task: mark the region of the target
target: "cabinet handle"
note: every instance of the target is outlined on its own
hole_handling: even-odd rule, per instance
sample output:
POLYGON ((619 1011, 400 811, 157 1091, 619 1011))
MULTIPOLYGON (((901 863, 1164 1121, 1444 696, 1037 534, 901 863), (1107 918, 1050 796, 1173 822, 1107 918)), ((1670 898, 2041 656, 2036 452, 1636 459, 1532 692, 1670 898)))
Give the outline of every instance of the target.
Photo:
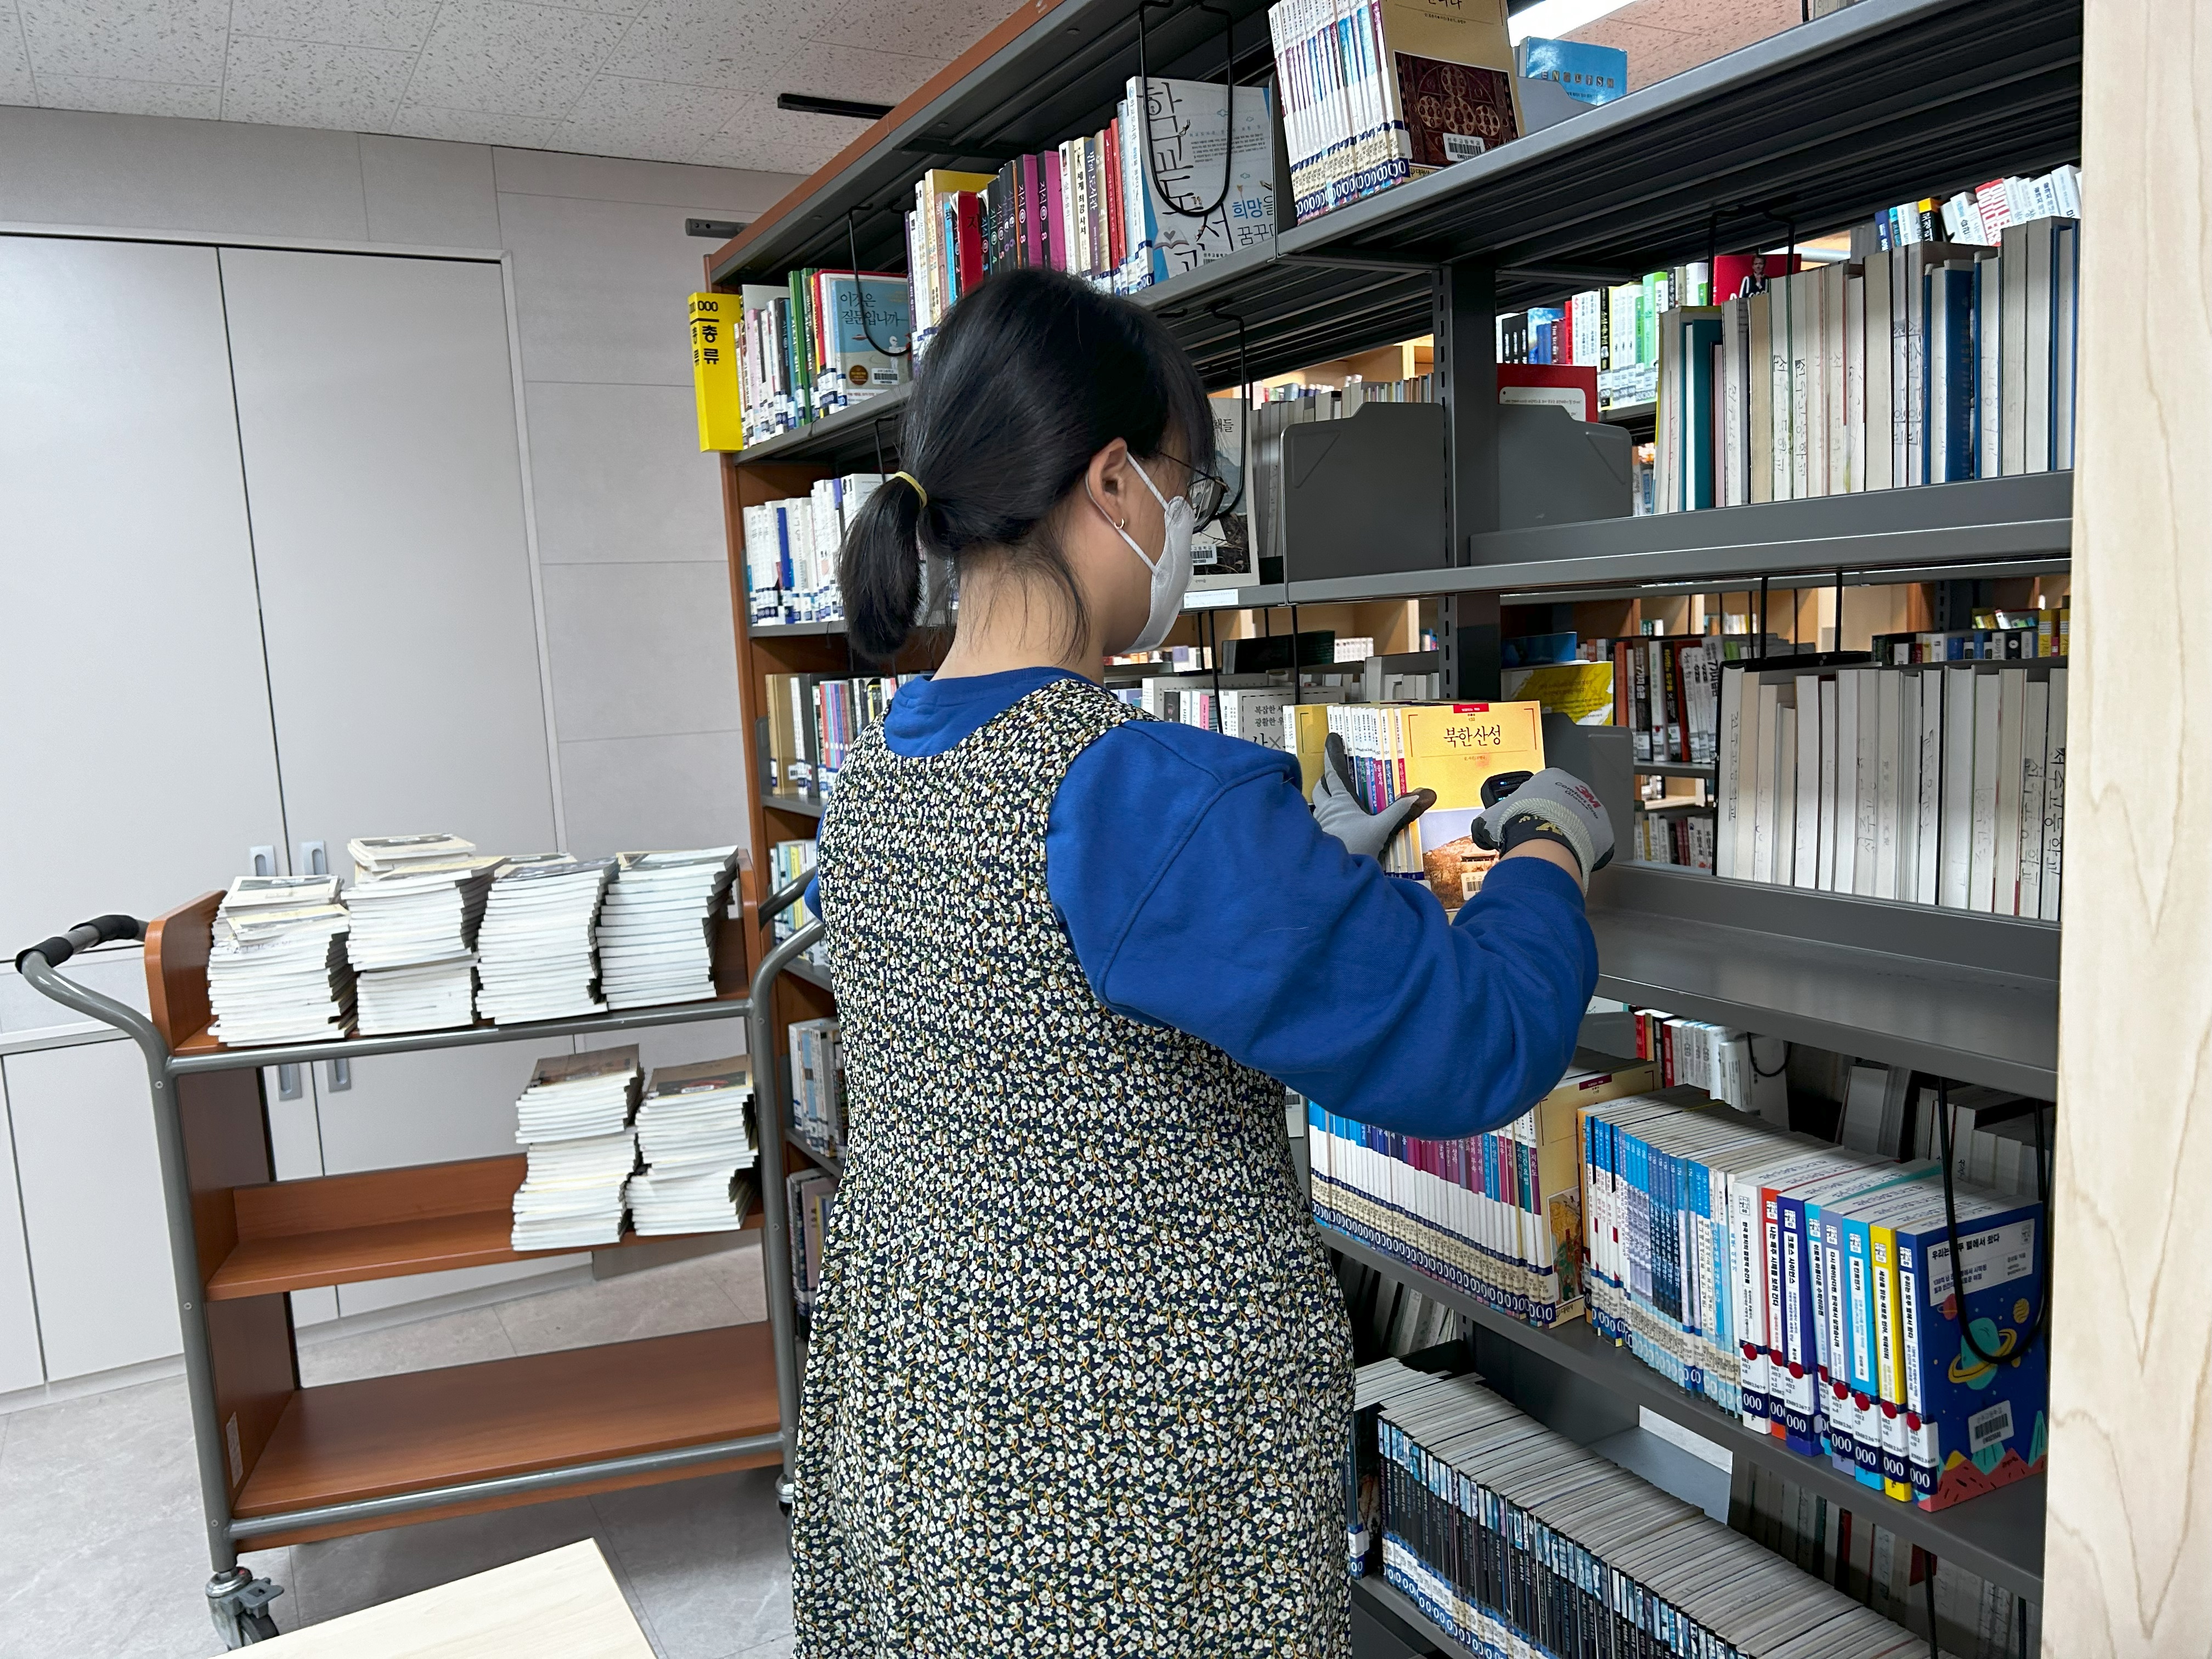
POLYGON ((349 1091, 351 1084, 349 1060, 336 1057, 327 1062, 328 1074, 328 1088, 334 1091, 349 1091))
POLYGON ((305 841, 299 843, 299 856, 296 866, 302 874, 313 876, 327 875, 329 869, 325 842, 319 841, 305 841))
POLYGON ((300 1065, 288 1064, 276 1066, 278 1083, 278 1097, 280 1101, 291 1101, 300 1099, 303 1094, 300 1065))
POLYGON ((270 844, 249 848, 249 866, 251 873, 256 876, 268 876, 276 874, 274 858, 275 848, 270 844))

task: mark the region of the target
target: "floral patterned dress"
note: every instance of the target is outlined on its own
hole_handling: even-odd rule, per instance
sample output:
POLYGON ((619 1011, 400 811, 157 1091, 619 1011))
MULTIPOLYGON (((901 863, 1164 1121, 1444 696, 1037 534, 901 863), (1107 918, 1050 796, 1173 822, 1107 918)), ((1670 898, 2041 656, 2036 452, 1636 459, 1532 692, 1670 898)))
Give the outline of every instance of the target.
MULTIPOLYGON (((877 729, 854 745, 822 823, 817 865, 848 1068, 848 1166, 829 1229, 800 1413, 793 1539, 796 1648, 802 1659, 978 1659, 988 1656, 1267 1656, 1346 1659, 1349 1611, 1340 1470, 1351 1418, 1351 1344, 1342 1304, 1288 1155, 1282 1086, 1193 1036, 1116 1014, 1095 998, 1047 893, 1046 827, 1060 779, 1088 744, 1137 714, 1087 680, 1060 680, 1033 691, 939 756, 895 756, 877 729)), ((1129 834, 1145 834, 1144 802, 1129 803, 1129 834)))

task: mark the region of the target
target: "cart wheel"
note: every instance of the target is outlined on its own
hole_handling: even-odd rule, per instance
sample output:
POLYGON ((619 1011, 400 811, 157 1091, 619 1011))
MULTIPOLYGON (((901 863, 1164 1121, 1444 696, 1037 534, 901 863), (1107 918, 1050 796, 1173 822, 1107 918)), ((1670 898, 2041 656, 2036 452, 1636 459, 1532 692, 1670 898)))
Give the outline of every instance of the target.
POLYGON ((787 1476, 778 1480, 776 1485, 776 1499, 779 1510, 787 1523, 793 1515, 794 1485, 787 1476))
POLYGON ((283 1591, 269 1578, 254 1578, 246 1569, 235 1567, 212 1577, 205 1587, 205 1596, 215 1625, 227 1650, 276 1637, 278 1630, 266 1606, 283 1591))

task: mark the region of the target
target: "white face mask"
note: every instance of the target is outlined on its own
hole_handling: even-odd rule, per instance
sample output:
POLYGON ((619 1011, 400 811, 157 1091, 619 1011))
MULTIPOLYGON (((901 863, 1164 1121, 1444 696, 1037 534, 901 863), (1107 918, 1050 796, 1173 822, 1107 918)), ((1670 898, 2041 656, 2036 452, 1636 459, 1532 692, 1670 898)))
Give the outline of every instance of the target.
POLYGON ((1144 469, 1133 461, 1132 465, 1164 509, 1164 542, 1158 560, 1148 556, 1123 526, 1115 526, 1116 532, 1151 572, 1149 612, 1145 628, 1125 649, 1134 653, 1157 649, 1178 618, 1193 574, 1192 544, 1195 526, 1195 511, 1187 495, 1170 500, 1163 495, 1144 469))

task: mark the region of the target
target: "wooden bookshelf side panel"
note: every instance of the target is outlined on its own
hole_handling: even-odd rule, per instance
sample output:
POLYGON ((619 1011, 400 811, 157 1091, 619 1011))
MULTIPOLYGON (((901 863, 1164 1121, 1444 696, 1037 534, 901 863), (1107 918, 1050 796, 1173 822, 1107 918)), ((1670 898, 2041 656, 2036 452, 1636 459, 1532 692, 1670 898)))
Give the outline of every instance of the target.
POLYGON ((2197 0, 2101 0, 2085 14, 2082 167, 2099 185, 2081 243, 2081 303, 2059 1057, 2058 1152, 2045 1653, 2118 1659, 2204 1652, 2212 1612, 2212 1276, 2204 1268, 2212 1234, 2203 1195, 2212 1183, 2212 869, 2203 846, 2212 812, 2212 706, 2203 694, 2202 665, 2212 658, 2212 522, 2203 501, 2204 423, 2182 413, 2212 379, 2212 254, 2201 229, 2212 194, 2212 37, 2197 0))
POLYGON ((252 1474, 299 1385, 289 1304, 282 1294, 273 1294, 233 1301, 208 1301, 204 1306, 211 1346, 217 1420, 224 1440, 227 1474, 233 1500, 252 1474))
POLYGON ((150 1019, 172 1052, 209 1024, 210 1018, 206 979, 213 917, 223 895, 212 891, 149 922, 143 955, 148 982, 150 1019))

